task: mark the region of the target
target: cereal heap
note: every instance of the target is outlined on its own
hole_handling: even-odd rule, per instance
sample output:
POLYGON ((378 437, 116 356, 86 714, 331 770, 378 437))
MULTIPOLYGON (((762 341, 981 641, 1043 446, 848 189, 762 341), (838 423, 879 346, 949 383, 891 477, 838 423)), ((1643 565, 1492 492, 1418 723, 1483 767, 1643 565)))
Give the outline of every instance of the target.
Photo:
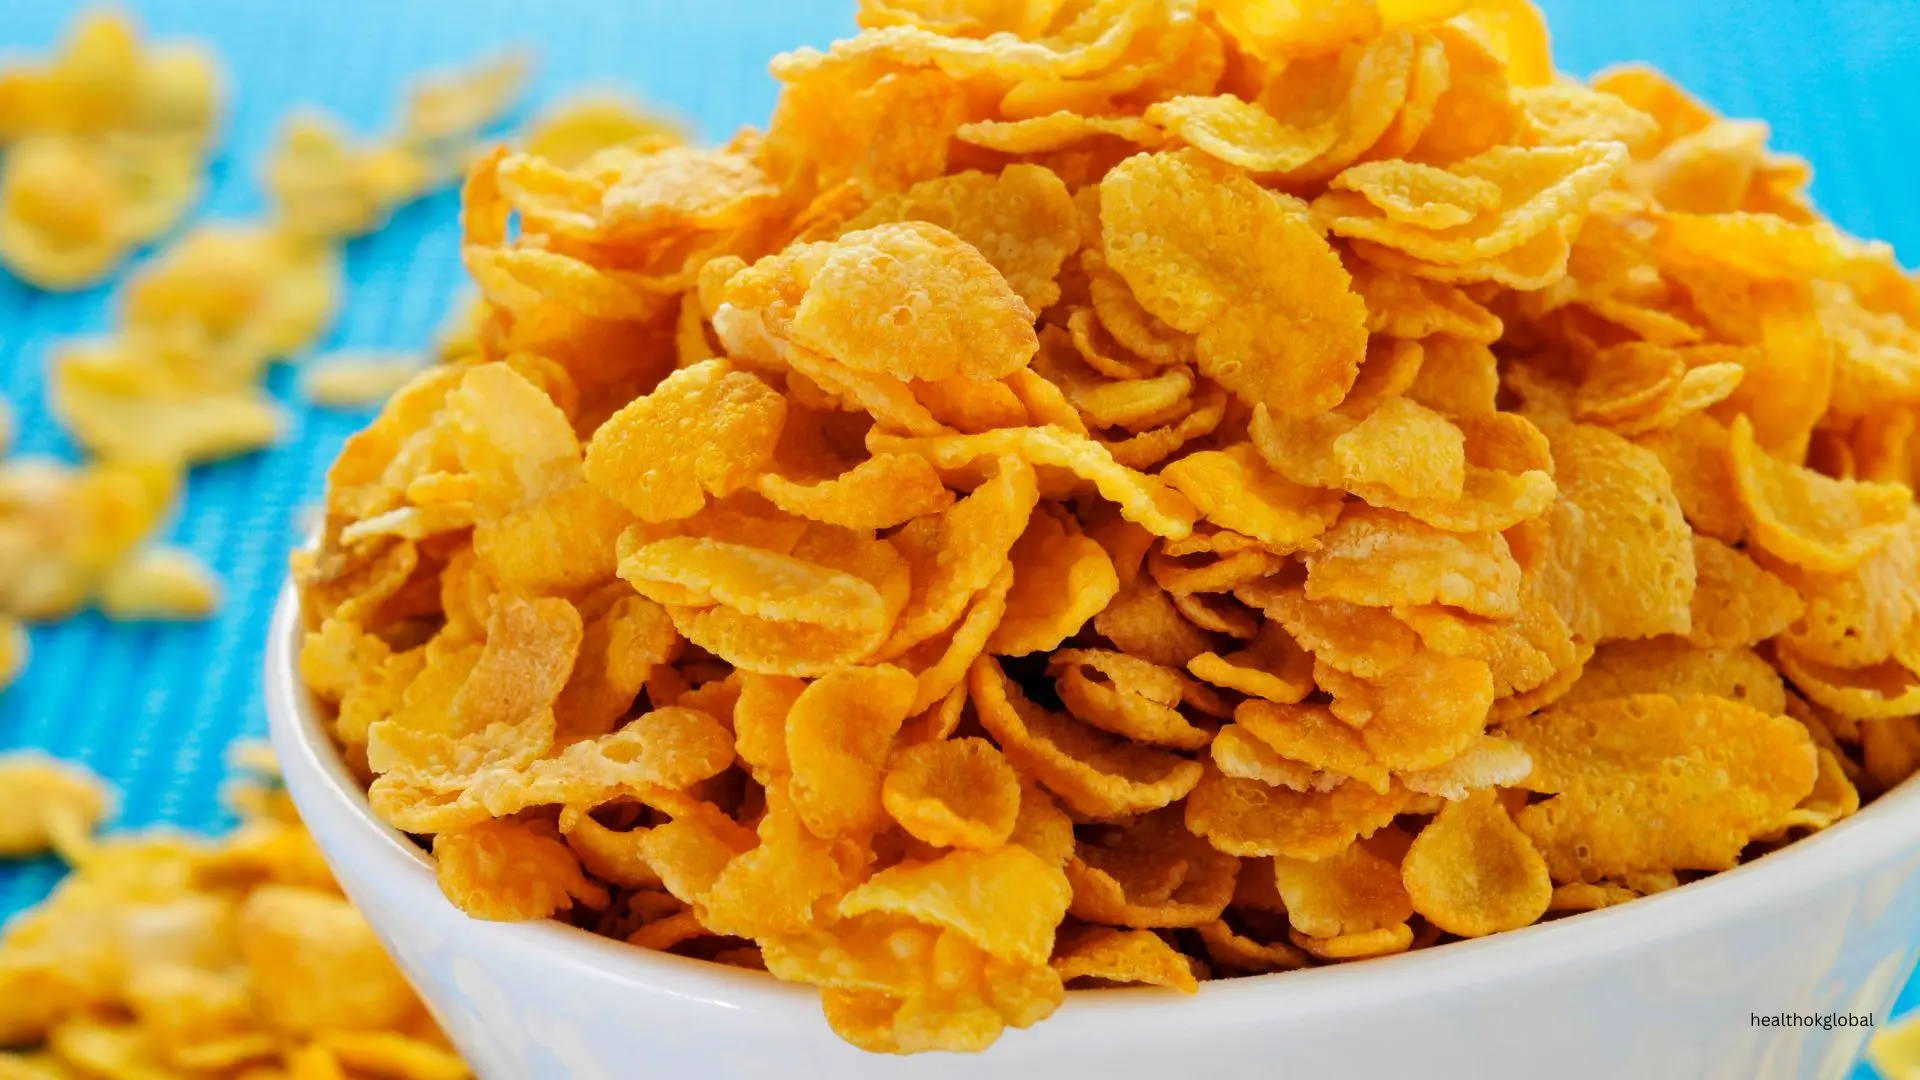
POLYGON ((1245 0, 1092 0, 1075 4, 866 0, 857 38, 774 61, 784 92, 769 128, 706 151, 644 138, 571 162, 498 151, 467 180, 466 261, 487 302, 474 358, 424 374, 347 446, 331 473, 323 541, 296 561, 309 630, 301 665, 382 819, 431 840, 446 895, 481 919, 563 917, 602 933, 818 985, 833 1029, 871 1051, 978 1050, 1054 1011, 1067 983, 1172 985, 1391 954, 1667 890, 1831 825, 1920 763, 1920 534, 1909 490, 1920 383, 1920 289, 1884 247, 1843 237, 1808 206, 1805 163, 1768 152, 1764 125, 1721 120, 1654 71, 1624 68, 1584 85, 1554 73, 1540 16, 1523 0, 1355 0, 1298 7, 1245 0))
POLYGON ((224 107, 222 79, 217 61, 196 43, 142 43, 139 30, 122 12, 100 9, 82 14, 60 54, 47 63, 0 58, 0 147, 6 151, 0 170, 0 266, 38 287, 65 292, 99 283, 138 248, 170 230, 200 196, 224 107))
POLYGON ((282 790, 255 780, 234 790, 241 826, 224 840, 204 840, 161 831, 96 839, 91 832, 109 812, 112 797, 95 777, 69 766, 24 753, 0 759, 0 858, 24 858, 54 848, 74 869, 46 904, 10 922, 0 940, 0 1047, 38 1047, 30 1051, 0 1051, 0 1079, 216 1077, 252 1080, 336 1080, 374 1076, 403 1080, 463 1080, 470 1076, 356 910, 344 899, 282 790))

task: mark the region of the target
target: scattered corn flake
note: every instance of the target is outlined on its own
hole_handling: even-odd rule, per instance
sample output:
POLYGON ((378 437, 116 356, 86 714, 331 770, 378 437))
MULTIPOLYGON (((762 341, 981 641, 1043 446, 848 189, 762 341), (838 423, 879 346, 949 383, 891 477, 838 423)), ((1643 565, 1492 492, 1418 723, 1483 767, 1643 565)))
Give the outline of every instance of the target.
POLYGON ((31 653, 31 642, 26 628, 11 616, 0 615, 0 692, 4 692, 18 680, 28 664, 31 653))
POLYGON ((312 362, 302 370, 301 387, 306 399, 324 407, 348 409, 374 406, 384 402, 418 375, 423 365, 422 359, 403 353, 348 353, 331 354, 312 362))
POLYGON ((221 603, 223 590, 218 576, 192 553, 180 548, 152 547, 137 552, 112 570, 100 584, 99 601, 102 612, 117 620, 201 620, 212 616, 221 603))
POLYGON ((522 141, 526 152, 563 168, 577 167, 598 152, 612 146, 656 139, 663 147, 681 142, 684 137, 678 125, 619 95, 591 92, 562 102, 538 114, 523 132, 522 141))
POLYGON ((0 820, 0 858, 20 859, 55 850, 69 856, 84 852, 100 822, 112 812, 114 801, 106 786, 90 773, 36 753, 20 752, 0 757, 0 786, 9 791, 8 811, 0 820))

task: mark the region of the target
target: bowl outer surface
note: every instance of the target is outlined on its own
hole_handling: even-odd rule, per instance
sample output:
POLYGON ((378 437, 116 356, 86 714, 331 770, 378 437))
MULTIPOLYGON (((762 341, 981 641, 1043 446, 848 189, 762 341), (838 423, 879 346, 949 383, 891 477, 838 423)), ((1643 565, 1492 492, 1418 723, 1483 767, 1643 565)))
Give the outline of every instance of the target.
POLYGON ((1758 1026, 1753 1015, 1830 1012, 1884 1014, 1914 965, 1920 923, 1920 786, 1909 782, 1848 823, 1735 871, 1624 906, 1472 942, 1366 963, 1205 984, 1197 998, 1150 989, 1073 993, 1055 1016, 1027 1031, 1011 1031, 985 1055, 870 1056, 842 1043, 824 1024, 814 991, 757 974, 630 947, 555 923, 501 924, 469 920, 441 896, 428 857, 407 838, 378 821, 335 751, 294 664, 301 635, 297 599, 289 587, 277 610, 267 657, 269 723, 290 792, 335 873, 484 1080, 618 1080, 646 1076, 900 1080, 992 1076, 1002 1080, 1355 1077, 1596 1080, 1824 1080, 1846 1077, 1868 1029, 1758 1026))

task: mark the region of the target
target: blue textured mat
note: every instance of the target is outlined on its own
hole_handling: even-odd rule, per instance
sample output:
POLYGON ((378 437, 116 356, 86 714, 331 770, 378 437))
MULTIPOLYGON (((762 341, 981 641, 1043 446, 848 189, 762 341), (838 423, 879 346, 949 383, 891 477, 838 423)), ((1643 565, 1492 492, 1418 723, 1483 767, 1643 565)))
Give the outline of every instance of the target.
MULTIPOLYGON (((768 117, 776 94, 765 61, 783 48, 827 42, 851 29, 852 0, 342 0, 316 4, 261 0, 131 0, 130 6, 157 35, 195 35, 215 43, 231 75, 235 109, 203 215, 234 218, 259 212, 258 160, 279 117, 297 103, 324 105, 364 133, 388 124, 400 86, 412 74, 509 44, 531 47, 541 60, 537 99, 587 85, 627 87, 680 113, 711 140, 768 117)), ((283 369, 271 381, 296 416, 291 440, 270 452, 196 472, 172 535, 225 575, 230 594, 216 621, 192 627, 118 627, 91 616, 34 631, 35 658, 23 682, 0 698, 0 750, 30 745, 85 762, 126 793, 120 824, 219 828, 227 822, 218 804, 223 748, 232 738, 265 730, 259 675, 263 633, 301 507, 316 499, 325 467, 340 441, 367 416, 313 411, 292 398, 291 374, 283 369)), ((1810 157, 1820 172, 1814 189, 1821 206, 1853 233, 1891 240, 1910 265, 1920 256, 1920 109, 1920 4, 1910 0, 1751 0, 1739 5, 1666 0, 1545 0, 1563 68, 1583 74, 1625 59, 1652 60, 1730 114, 1771 120, 1777 147, 1810 157)), ((349 303, 325 346, 414 348, 427 341, 460 284, 454 197, 447 193, 405 211, 385 230, 348 248, 349 303)), ((42 367, 53 342, 105 328, 114 284, 68 298, 37 294, 0 274, 0 392, 21 409, 23 452, 71 455, 72 449, 45 412, 42 367)), ((44 52, 81 6, 69 0, 3 0, 0 49, 44 52)), ((0 868, 0 917, 38 899, 56 879, 52 865, 0 868)), ((1911 986, 1902 1006, 1920 1000, 1911 986)))

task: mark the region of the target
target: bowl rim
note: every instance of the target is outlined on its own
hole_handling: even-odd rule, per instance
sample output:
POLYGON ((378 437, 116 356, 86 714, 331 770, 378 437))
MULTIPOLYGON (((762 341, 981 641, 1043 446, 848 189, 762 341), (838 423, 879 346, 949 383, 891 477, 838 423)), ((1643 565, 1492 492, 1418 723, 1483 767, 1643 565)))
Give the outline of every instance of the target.
MULTIPOLYGON (((1847 885, 1901 854, 1920 852, 1920 776, 1885 794, 1844 822, 1729 871, 1629 903, 1471 940, 1355 963, 1203 982, 1197 1000, 1234 1009, 1256 1001, 1262 1011, 1280 1007, 1318 1013, 1357 999, 1379 1002, 1445 993, 1539 969, 1558 969, 1658 945, 1769 907, 1784 909, 1841 881, 1847 885)), ((466 919, 440 892, 430 856, 402 833, 379 819, 335 748, 316 704, 298 675, 297 658, 303 631, 298 592, 290 581, 275 604, 266 651, 266 699, 271 737, 284 769, 314 777, 325 805, 311 798, 299 810, 347 821, 374 873, 398 874, 431 892, 438 916, 466 919)), ((505 946, 539 950, 560 963, 583 964, 628 984, 750 1012, 818 1005, 813 987, 785 983, 758 972, 637 948, 553 920, 525 923, 473 923, 505 946)), ((1049 1028, 1072 1016, 1107 1024, 1123 1013, 1128 1024, 1173 1016, 1179 1024, 1201 1020, 1194 1011, 1166 1009, 1173 992, 1152 987, 1072 993, 1049 1028)))

